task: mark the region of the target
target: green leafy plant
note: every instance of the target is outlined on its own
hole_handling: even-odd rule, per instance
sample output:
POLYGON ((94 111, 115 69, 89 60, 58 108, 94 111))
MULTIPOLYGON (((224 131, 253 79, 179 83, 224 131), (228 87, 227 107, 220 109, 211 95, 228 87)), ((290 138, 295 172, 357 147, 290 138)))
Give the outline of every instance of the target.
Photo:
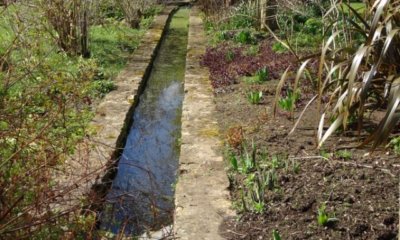
POLYGON ((246 77, 244 77, 244 81, 249 84, 259 84, 263 83, 268 80, 269 80, 269 72, 267 68, 265 67, 258 70, 257 71, 254 76, 246 77))
POLYGON ((272 50, 277 53, 279 54, 288 52, 289 50, 280 42, 275 42, 272 46, 272 50))
POLYGON ((344 160, 348 160, 352 158, 352 152, 351 152, 347 150, 339 150, 341 151, 337 151, 335 155, 337 155, 335 156, 344 160))
POLYGON ((249 44, 253 41, 252 38, 250 31, 246 30, 242 30, 244 31, 239 31, 236 35, 234 39, 236 43, 237 42, 243 44, 249 44))
POLYGON ((247 174, 254 170, 255 169, 257 164, 256 159, 256 148, 254 144, 253 143, 252 150, 250 153, 247 149, 247 147, 244 147, 244 153, 242 154, 238 157, 232 152, 230 152, 229 156, 229 160, 231 165, 231 169, 235 171, 243 174, 247 174))
POLYGON ((390 141, 389 146, 393 147, 395 153, 399 155, 400 155, 400 136, 395 138, 394 138, 390 141))
POLYGON ((237 157, 232 153, 230 153, 229 156, 230 163, 231 165, 231 169, 235 171, 238 171, 239 170, 239 166, 237 157))
POLYGON ((311 34, 321 34, 323 29, 323 25, 322 19, 314 18, 310 18, 305 22, 304 26, 305 32, 311 34))
POLYGON ((260 69, 256 72, 256 76, 258 76, 259 83, 260 82, 264 82, 268 80, 269 78, 269 72, 267 68, 265 67, 261 69, 260 69))
POLYGON ((249 56, 256 56, 260 51, 260 46, 258 45, 251 45, 246 51, 246 55, 249 56))
POLYGON ((323 149, 321 149, 320 152, 320 156, 326 159, 329 159, 331 156, 331 154, 325 150, 323 149))
POLYGON ((235 57, 235 53, 233 51, 229 50, 226 54, 225 56, 225 60, 228 62, 232 62, 233 61, 235 57))
POLYGON ((248 97, 249 102, 252 104, 259 104, 261 102, 263 95, 262 91, 257 91, 255 92, 251 91, 253 92, 249 92, 247 97, 248 97))
POLYGON ((326 211, 326 204, 322 204, 318 209, 317 221, 320 226, 328 226, 330 224, 338 221, 338 219, 334 217, 329 216, 327 212, 326 211))
POLYGON ((300 92, 298 91, 295 93, 294 94, 292 90, 288 90, 287 93, 286 97, 280 99, 278 103, 280 108, 286 111, 291 112, 294 110, 296 102, 300 99, 300 92))
POLYGON ((273 236, 273 240, 281 240, 281 236, 280 236, 279 232, 274 229, 272 234, 273 236))

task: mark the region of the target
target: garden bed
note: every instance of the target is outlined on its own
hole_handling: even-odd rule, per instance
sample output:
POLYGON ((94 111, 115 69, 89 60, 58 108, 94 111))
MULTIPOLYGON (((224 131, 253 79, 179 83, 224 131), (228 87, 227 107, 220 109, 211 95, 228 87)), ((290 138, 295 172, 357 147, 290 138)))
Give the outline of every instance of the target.
MULTIPOLYGON (((320 151, 316 147, 316 129, 320 115, 317 110, 317 106, 311 106, 304 116, 297 129, 292 135, 288 135, 294 123, 287 112, 279 109, 275 118, 272 109, 277 83, 277 72, 269 72, 271 80, 256 84, 248 83, 240 75, 240 71, 229 71, 224 75, 227 79, 236 74, 230 84, 219 84, 217 75, 224 69, 235 69, 235 62, 244 59, 230 60, 217 71, 210 66, 211 80, 215 79, 214 88, 218 85, 215 98, 220 126, 226 138, 226 161, 229 168, 228 174, 231 181, 231 197, 238 214, 237 218, 227 220, 220 232, 228 239, 272 239, 274 229, 279 232, 282 239, 394 239, 398 233, 398 197, 400 166, 398 162, 399 157, 390 149, 379 149, 372 153, 368 148, 354 148, 359 144, 356 130, 349 130, 342 134, 332 136, 320 151), (258 180, 264 176, 270 177, 273 173, 265 192, 253 190, 258 180), (262 92, 262 97, 258 104, 250 104, 248 94, 253 91, 262 92), (246 156, 254 159, 255 165, 243 170, 246 156), (256 149, 253 157, 252 142, 256 149), (232 159, 237 159, 236 167, 232 159), (262 197, 255 197, 262 192, 262 197)), ((269 52, 266 56, 273 60, 264 60, 261 65, 266 63, 274 65, 274 61, 284 59, 274 71, 282 72, 291 60, 285 55, 269 52)), ((296 119, 312 92, 303 88, 302 96, 294 114, 296 119)), ((301 86, 309 88, 310 83, 303 83, 301 86)), ((368 137, 368 132, 362 132, 361 136, 368 137)), ((221 45, 218 49, 225 49, 226 45, 221 45)), ((376 124, 372 117, 370 125, 376 124)), ((262 49, 260 55, 266 52, 262 49)))

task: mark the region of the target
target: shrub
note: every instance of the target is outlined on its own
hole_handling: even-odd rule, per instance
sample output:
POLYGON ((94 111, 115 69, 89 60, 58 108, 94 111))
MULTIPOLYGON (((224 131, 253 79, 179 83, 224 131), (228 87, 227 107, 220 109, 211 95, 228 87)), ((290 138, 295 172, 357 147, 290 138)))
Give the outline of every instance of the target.
POLYGON ((70 55, 82 55, 86 57, 90 55, 88 43, 89 39, 89 12, 90 2, 86 0, 74 0, 76 1, 68 0, 44 0, 42 6, 45 10, 46 16, 48 20, 57 34, 56 39, 60 48, 70 55))
POLYGON ((249 44, 249 43, 253 42, 253 41, 250 31, 244 30, 239 32, 238 32, 235 37, 234 40, 239 43, 245 44, 249 44))

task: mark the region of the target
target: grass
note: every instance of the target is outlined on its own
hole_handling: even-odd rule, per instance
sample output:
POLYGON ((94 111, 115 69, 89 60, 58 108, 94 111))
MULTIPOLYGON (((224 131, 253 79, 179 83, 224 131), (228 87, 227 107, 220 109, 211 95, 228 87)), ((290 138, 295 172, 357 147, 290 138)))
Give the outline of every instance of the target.
MULTIPOLYGON (((350 3, 350 6, 356 10, 357 10, 358 13, 363 13, 365 11, 365 7, 366 8, 364 3, 350 3)), ((343 4, 343 9, 345 13, 349 13, 350 11, 350 10, 347 5, 343 4)))
POLYGON ((95 26, 91 28, 91 50, 92 58, 96 59, 100 66, 105 79, 114 79, 127 63, 131 54, 138 46, 145 30, 140 30, 132 29, 126 25, 120 24, 117 21, 103 26, 95 26))

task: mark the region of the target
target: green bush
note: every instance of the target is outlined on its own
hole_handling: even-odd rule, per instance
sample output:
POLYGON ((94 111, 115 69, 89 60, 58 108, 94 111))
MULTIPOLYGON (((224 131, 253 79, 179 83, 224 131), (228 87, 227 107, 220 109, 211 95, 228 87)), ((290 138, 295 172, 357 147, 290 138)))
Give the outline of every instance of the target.
POLYGON ((304 27, 304 31, 309 34, 322 34, 322 32, 324 25, 322 21, 322 19, 314 18, 310 18, 305 22, 304 27))
POLYGON ((234 41, 235 39, 235 42, 243 44, 249 44, 253 42, 252 35, 251 37, 251 32, 247 30, 242 30, 244 31, 239 31, 235 36, 234 41))

